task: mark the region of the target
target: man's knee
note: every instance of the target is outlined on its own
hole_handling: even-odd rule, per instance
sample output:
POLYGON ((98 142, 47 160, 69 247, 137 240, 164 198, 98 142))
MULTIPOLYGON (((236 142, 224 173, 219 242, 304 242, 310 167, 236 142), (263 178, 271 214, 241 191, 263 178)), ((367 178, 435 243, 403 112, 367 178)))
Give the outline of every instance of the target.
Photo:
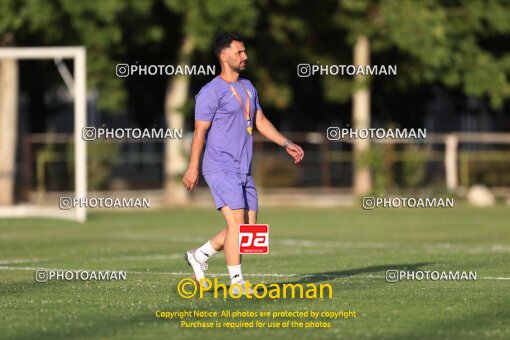
POLYGON ((237 228, 240 224, 244 224, 247 223, 245 217, 246 214, 245 209, 241 209, 231 210, 230 208, 226 207, 221 210, 222 211, 227 222, 228 229, 235 228, 237 228))
POLYGON ((236 227, 236 228, 241 224, 245 224, 245 210, 243 209, 233 210, 234 227, 236 227))

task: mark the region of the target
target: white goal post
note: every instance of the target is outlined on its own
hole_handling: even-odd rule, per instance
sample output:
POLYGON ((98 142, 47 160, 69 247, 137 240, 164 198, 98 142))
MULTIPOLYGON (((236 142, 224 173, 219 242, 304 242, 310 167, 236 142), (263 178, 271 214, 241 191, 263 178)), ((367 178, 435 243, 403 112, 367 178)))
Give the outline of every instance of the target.
MULTIPOLYGON (((0 59, 22 60, 49 59, 57 60, 60 59, 72 59, 74 62, 74 79, 72 91, 74 98, 74 133, 75 155, 75 167, 74 171, 75 183, 75 197, 85 198, 87 194, 87 150, 86 143, 82 137, 82 129, 86 127, 87 113, 86 90, 86 49, 83 47, 17 47, 15 48, 0 48, 0 59)), ((55 207, 44 207, 20 205, 6 206, 0 207, 0 218, 7 217, 45 217, 69 219, 84 222, 87 216, 86 208, 78 206, 70 210, 61 210, 57 204, 55 207)))

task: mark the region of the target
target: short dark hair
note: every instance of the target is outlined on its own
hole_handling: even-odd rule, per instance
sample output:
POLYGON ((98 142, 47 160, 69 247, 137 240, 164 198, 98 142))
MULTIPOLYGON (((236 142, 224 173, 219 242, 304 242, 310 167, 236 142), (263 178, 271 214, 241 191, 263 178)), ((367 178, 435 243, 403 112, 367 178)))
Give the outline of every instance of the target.
POLYGON ((230 47, 232 41, 236 41, 243 42, 243 41, 239 34, 232 32, 222 32, 217 35, 217 36, 214 43, 214 50, 217 57, 218 58, 219 58, 221 51, 226 48, 230 47))

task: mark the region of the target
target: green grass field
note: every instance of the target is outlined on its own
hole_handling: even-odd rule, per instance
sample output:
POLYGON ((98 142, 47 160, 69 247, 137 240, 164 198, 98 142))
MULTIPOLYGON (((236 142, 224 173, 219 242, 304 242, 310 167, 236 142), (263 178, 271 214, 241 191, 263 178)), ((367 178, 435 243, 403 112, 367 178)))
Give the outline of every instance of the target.
MULTIPOLYGON (((86 224, 43 219, 0 220, 0 338, 47 339, 91 338, 128 339, 134 338, 215 339, 221 336, 252 339, 256 336, 286 338, 384 338, 399 339, 422 338, 510 338, 510 213, 508 208, 475 209, 465 206, 452 209, 382 209, 367 211, 355 208, 321 209, 263 209, 258 222, 270 224, 270 254, 244 256, 243 267, 244 275, 254 283, 330 283, 333 287, 333 299, 314 300, 306 299, 214 299, 211 293, 202 298, 184 299, 177 294, 177 282, 191 274, 182 257, 184 250, 198 246, 223 224, 221 214, 210 210, 193 210, 91 213, 86 224), (271 328, 247 329, 181 329, 180 321, 156 318, 155 310, 168 311, 198 310, 219 311, 357 311, 357 318, 329 320, 318 319, 331 324, 327 329, 271 328), (127 281, 67 281, 35 282, 36 268, 103 270, 127 270, 127 281), (407 281, 387 283, 384 276, 386 269, 405 269, 410 270, 477 271, 477 281, 407 281)), ((224 256, 220 254, 211 260, 208 273, 227 284, 224 256)), ((284 321, 290 318, 274 319, 256 318, 261 321, 284 321)), ((232 321, 219 318, 212 321, 232 321)))

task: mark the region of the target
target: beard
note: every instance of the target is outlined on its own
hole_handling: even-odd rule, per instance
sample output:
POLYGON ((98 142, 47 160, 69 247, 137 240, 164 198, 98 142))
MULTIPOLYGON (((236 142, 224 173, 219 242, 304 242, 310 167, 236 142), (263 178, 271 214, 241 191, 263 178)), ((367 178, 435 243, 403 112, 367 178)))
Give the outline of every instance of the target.
POLYGON ((230 65, 230 68, 234 71, 238 73, 239 73, 245 70, 246 68, 246 63, 244 62, 237 65, 230 65))

